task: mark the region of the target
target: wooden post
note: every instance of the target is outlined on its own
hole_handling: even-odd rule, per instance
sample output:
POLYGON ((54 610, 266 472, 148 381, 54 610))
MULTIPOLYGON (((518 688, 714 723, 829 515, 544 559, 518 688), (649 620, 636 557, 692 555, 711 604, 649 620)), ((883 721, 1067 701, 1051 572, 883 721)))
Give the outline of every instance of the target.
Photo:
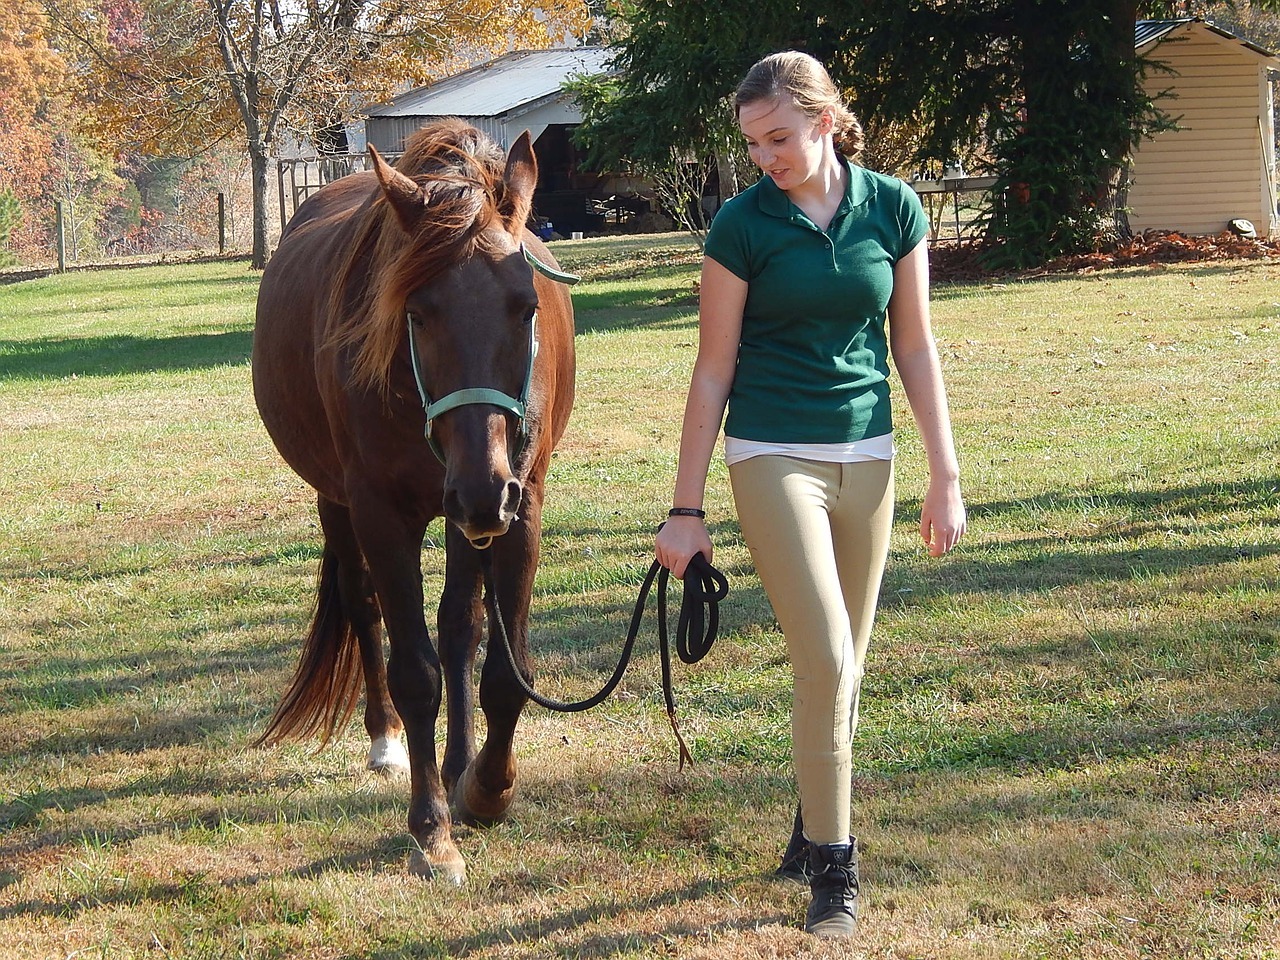
MULTIPOLYGON (((282 233, 287 224, 288 216, 286 209, 285 176, 284 161, 277 158, 277 180, 280 224, 282 233)), ((290 169, 292 174, 293 167, 291 164, 290 169)), ((296 205, 296 193, 295 195, 295 207, 296 205)))
POLYGON ((55 228, 58 269, 58 273, 65 273, 66 267, 66 246, 64 204, 63 200, 55 202, 55 228))
POLYGON ((219 255, 225 255, 226 251, 226 217, 225 194, 220 191, 217 195, 218 221, 219 251, 219 255))

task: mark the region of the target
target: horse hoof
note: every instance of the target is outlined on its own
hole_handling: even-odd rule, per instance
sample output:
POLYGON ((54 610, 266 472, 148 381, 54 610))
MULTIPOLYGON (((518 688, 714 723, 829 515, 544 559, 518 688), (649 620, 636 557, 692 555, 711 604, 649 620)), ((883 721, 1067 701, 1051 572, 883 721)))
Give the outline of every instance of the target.
POLYGON ((459 887, 465 884, 466 876, 466 866, 460 854, 450 843, 448 849, 440 849, 429 855, 425 850, 419 849, 412 852, 409 859, 408 868, 410 873, 431 881, 444 883, 459 887))
POLYGON ((497 793, 485 790, 476 780, 472 766, 468 766, 455 787, 453 794, 456 820, 473 826, 486 827, 496 825, 504 820, 515 796, 515 785, 497 793))
POLYGON ((408 774, 410 770, 409 757, 399 737, 384 737, 373 739, 368 756, 367 766, 370 771, 389 776, 399 776, 408 774))

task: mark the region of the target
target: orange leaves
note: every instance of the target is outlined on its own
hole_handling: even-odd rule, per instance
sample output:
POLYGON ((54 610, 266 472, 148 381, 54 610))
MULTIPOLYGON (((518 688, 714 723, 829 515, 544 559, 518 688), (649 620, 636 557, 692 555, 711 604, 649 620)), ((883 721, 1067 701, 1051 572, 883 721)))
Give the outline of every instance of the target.
POLYGON ((362 19, 367 44, 344 62, 349 72, 347 94, 359 89, 369 102, 386 98, 405 89, 431 82, 513 49, 538 49, 575 43, 591 25, 584 0, 515 0, 457 0, 453 2, 430 0, 364 0, 362 19))
POLYGON ((12 123, 30 123, 44 100, 54 93, 63 76, 64 63, 48 42, 48 22, 38 0, 9 0, 0 6, 0 110, 4 113, 3 120, 12 123))

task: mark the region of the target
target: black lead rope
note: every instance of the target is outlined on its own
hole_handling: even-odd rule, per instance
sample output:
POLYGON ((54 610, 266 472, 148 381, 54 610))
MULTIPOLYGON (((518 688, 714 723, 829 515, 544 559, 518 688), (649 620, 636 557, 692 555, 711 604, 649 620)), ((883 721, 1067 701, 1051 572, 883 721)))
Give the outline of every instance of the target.
MULTIPOLYGON (((679 745, 681 771, 692 758, 679 729, 672 686, 670 648, 667 617, 667 594, 670 572, 655 560, 649 569, 640 588, 621 655, 613 674, 601 690, 592 696, 576 702, 562 701, 537 693, 517 665, 507 630, 498 604, 493 583, 491 553, 484 549, 481 559, 488 604, 493 611, 498 633, 515 677, 523 692, 538 705, 557 712, 583 712, 603 702, 619 684, 630 662, 650 592, 656 580, 658 631, 663 693, 668 717, 679 745)), ((692 665, 703 659, 713 646, 718 630, 718 605, 728 594, 727 578, 698 553, 691 559, 683 579, 684 587, 676 635, 676 652, 683 663, 692 665)))

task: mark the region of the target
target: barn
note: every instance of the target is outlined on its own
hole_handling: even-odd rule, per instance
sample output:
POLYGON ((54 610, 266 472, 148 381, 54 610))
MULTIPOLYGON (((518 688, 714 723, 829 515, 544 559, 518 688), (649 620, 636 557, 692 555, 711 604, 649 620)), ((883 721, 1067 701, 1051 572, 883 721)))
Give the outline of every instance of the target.
POLYGON ((400 153, 407 136, 431 121, 443 117, 458 117, 481 129, 506 150, 526 128, 531 134, 539 164, 539 178, 535 196, 535 213, 553 222, 557 231, 566 236, 575 231, 593 231, 602 228, 607 213, 598 203, 599 176, 579 170, 579 153, 571 141, 571 129, 582 120, 578 104, 561 88, 565 81, 581 76, 593 76, 608 72, 612 51, 594 45, 574 48, 514 52, 422 88, 409 91, 384 104, 366 109, 365 132, 367 142, 386 154, 400 153))
POLYGON ((1277 56, 1202 19, 1138 21, 1134 40, 1138 53, 1166 65, 1172 72, 1153 71, 1146 80, 1148 95, 1169 92, 1157 105, 1176 119, 1178 127, 1142 142, 1134 152, 1127 204, 1130 225, 1135 231, 1170 230, 1199 235, 1220 233, 1236 218, 1250 221, 1260 236, 1277 232, 1277 196, 1275 174, 1275 137, 1270 72, 1280 68, 1277 56))

